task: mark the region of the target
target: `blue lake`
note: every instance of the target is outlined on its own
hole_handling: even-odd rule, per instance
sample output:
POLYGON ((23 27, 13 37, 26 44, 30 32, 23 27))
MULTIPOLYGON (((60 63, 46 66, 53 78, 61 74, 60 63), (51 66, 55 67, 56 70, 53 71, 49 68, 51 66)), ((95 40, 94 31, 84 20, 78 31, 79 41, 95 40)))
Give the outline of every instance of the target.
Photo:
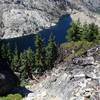
MULTIPOLYGON (((69 28, 70 24, 72 21, 71 17, 69 16, 71 15, 65 15, 61 17, 56 25, 51 27, 48 29, 44 29, 38 33, 42 34, 41 35, 43 39, 45 44, 47 44, 48 39, 51 33, 53 33, 55 37, 56 42, 59 46, 62 42, 63 43, 68 40, 65 39, 65 38, 67 34, 67 29, 69 28)), ((33 34, 31 35, 26 36, 10 39, 4 40, 4 42, 10 43, 11 47, 14 48, 15 48, 15 45, 17 45, 17 48, 21 51, 22 51, 30 47, 31 48, 34 50, 34 44, 35 38, 34 40, 35 35, 33 34)))

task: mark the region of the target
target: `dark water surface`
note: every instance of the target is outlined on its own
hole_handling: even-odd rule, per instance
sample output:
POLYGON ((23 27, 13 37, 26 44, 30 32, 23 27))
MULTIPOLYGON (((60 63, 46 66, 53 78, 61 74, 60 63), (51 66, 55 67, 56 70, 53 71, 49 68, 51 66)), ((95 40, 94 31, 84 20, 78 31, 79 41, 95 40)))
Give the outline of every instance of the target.
MULTIPOLYGON (((60 44, 65 42, 67 40, 65 39, 67 32, 68 27, 69 29, 70 24, 72 21, 71 17, 69 15, 65 15, 61 17, 56 25, 51 27, 48 29, 44 29, 38 33, 42 34, 41 35, 46 45, 48 40, 48 39, 51 33, 53 33, 55 37, 56 41, 56 42, 59 46, 60 44)), ((22 51, 30 47, 31 48, 34 50, 34 44, 35 38, 34 40, 35 35, 27 35, 29 36, 25 36, 16 38, 3 40, 5 42, 10 44, 13 49, 15 48, 15 44, 17 46, 18 50, 22 51)))

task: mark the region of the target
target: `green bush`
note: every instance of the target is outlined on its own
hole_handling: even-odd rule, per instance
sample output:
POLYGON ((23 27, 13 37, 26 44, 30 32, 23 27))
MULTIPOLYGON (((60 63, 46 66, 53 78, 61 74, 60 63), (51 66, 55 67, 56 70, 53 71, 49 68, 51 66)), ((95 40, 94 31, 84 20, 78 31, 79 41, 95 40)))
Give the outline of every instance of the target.
POLYGON ((9 94, 8 96, 4 97, 0 97, 0 100, 22 100, 22 96, 19 94, 9 94))

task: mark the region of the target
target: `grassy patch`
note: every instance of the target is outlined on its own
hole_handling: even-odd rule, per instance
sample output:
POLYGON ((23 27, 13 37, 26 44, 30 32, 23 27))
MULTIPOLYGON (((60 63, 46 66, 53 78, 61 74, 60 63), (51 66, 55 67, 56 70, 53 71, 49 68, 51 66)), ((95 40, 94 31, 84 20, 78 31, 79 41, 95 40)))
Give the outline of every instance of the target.
POLYGON ((22 96, 19 94, 9 94, 8 96, 4 97, 0 97, 0 100, 22 100, 22 96))
POLYGON ((99 44, 100 44, 100 42, 95 42, 81 41, 77 41, 79 42, 74 42, 66 43, 62 44, 62 48, 67 51, 65 55, 64 56, 64 61, 68 61, 76 57, 80 57, 84 54, 85 54, 87 50, 99 44))

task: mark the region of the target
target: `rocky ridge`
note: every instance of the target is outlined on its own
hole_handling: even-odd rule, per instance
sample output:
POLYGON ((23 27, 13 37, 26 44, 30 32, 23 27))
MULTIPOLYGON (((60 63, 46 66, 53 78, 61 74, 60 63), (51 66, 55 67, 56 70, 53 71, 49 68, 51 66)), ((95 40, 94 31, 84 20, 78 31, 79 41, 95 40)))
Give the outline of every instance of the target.
POLYGON ((83 22, 87 21, 90 22, 94 22, 99 25, 100 21, 100 15, 94 14, 92 13, 98 11, 99 13, 100 1, 98 0, 62 0, 0 0, 0 36, 3 38, 12 38, 21 36, 25 35, 34 34, 40 31, 41 30, 48 28, 52 26, 56 25, 56 24, 61 16, 68 14, 71 15, 71 18, 76 20, 77 19, 83 20, 81 21, 83 22))
POLYGON ((100 100, 100 46, 95 47, 87 51, 87 55, 83 57, 77 58, 75 58, 69 63, 66 62, 59 65, 58 66, 58 67, 53 69, 50 76, 49 74, 48 74, 46 79, 35 85, 27 86, 25 87, 27 88, 32 91, 33 91, 33 93, 29 93, 27 97, 24 98, 24 100, 100 100))

